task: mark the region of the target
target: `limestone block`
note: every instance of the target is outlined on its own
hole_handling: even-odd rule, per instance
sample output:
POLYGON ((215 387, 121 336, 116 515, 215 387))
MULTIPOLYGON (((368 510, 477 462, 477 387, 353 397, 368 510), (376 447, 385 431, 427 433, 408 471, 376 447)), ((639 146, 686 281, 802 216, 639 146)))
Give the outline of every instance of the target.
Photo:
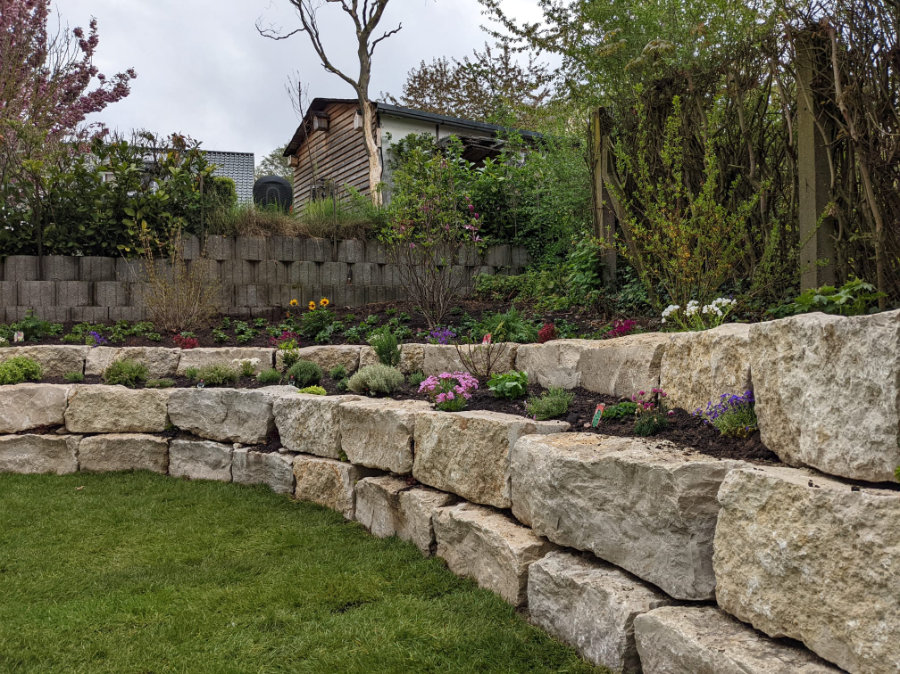
POLYGON ((808 465, 833 475, 875 482, 893 480, 893 470, 900 464, 900 310, 867 316, 839 317, 816 313, 752 325, 750 333, 751 342, 750 357, 762 441, 785 462, 792 465, 808 465))
POLYGON ((46 426, 58 426, 63 424, 68 394, 70 386, 63 385, 22 383, 17 385, 0 387, 0 434, 14 433, 46 426))
POLYGON ((134 360, 142 363, 147 366, 149 378, 162 378, 175 376, 182 351, 182 349, 157 347, 106 347, 100 346, 89 350, 86 358, 84 374, 89 376, 96 375, 102 375, 106 368, 115 362, 126 359, 134 360))
POLYGON ((335 459, 341 458, 341 441, 340 404, 361 399, 357 396, 324 396, 296 393, 292 395, 286 395, 274 401, 273 410, 275 421, 283 447, 289 450, 335 459))
POLYGON ((666 606, 637 616, 634 621, 634 629, 640 660, 644 674, 829 674, 841 671, 800 647, 771 640, 714 607, 702 606, 666 606))
POLYGON ((343 451, 352 463, 400 474, 410 474, 413 468, 413 436, 417 412, 431 410, 431 404, 425 401, 403 400, 383 400, 357 399, 357 402, 348 402, 340 406, 340 440, 343 451))
MULTIPOLYGON (((439 374, 443 372, 464 371, 468 370, 460 358, 455 345, 424 344, 423 371, 426 375, 439 374)), ((502 343, 494 346, 496 355, 490 357, 497 363, 492 372, 505 372, 515 369, 516 355, 521 345, 513 343, 502 343)), ((487 356, 487 351, 480 345, 466 345, 460 347, 466 354, 470 354, 477 365, 483 367, 487 356)))
POLYGON ((730 470, 746 464, 688 453, 665 441, 586 434, 562 434, 522 437, 514 446, 511 457, 511 498, 514 517, 556 543, 590 552, 657 586, 676 599, 701 600, 714 598, 715 581, 712 568, 712 545, 719 506, 715 498, 720 484, 730 470))
POLYGON ((647 333, 606 340, 583 340, 579 339, 553 340, 541 345, 524 345, 519 348, 516 360, 516 369, 528 372, 531 381, 546 387, 574 388, 579 386, 591 391, 622 397, 628 397, 640 390, 647 390, 658 386, 663 349, 670 336, 660 333, 647 333))
POLYGON ((232 458, 233 451, 231 446, 208 441, 175 439, 170 442, 169 455, 169 474, 173 477, 183 477, 191 479, 200 479, 227 482, 231 482, 232 458))
POLYGON ((528 567, 556 547, 509 517, 490 509, 467 503, 436 509, 433 522, 437 546, 436 554, 447 562, 448 568, 458 575, 473 578, 479 585, 496 593, 514 606, 526 604, 528 567))
POLYGON ((264 484, 270 487, 275 493, 293 494, 293 458, 284 454, 260 452, 237 447, 233 452, 232 461, 232 481, 241 484, 264 484))
POLYGON ((167 474, 169 461, 168 450, 168 440, 159 436, 127 433, 125 434, 107 434, 85 437, 81 442, 78 449, 80 470, 96 472, 138 470, 145 470, 163 474, 167 474))
POLYGON ((658 590, 642 583, 619 569, 588 556, 555 550, 530 566, 528 578, 528 603, 531 622, 573 647, 586 659, 616 672, 640 672, 641 668, 634 640, 634 621, 636 616, 656 608, 672 604, 673 600, 658 590))
MULTIPOLYGON (((398 368, 406 374, 418 371, 424 371, 424 359, 425 345, 420 343, 408 343, 400 345, 401 356, 398 368)), ((362 346, 360 352, 359 368, 374 364, 379 362, 378 358, 374 350, 369 346, 362 346)))
MULTIPOLYGON (((353 345, 322 345, 305 347, 296 350, 300 359, 310 361, 319 365, 325 375, 339 364, 343 366, 349 374, 355 371, 359 364, 360 347, 353 345)), ((284 368, 283 351, 278 350, 275 355, 276 361, 276 368, 280 370, 284 368)))
POLYGON ((215 364, 226 365, 240 369, 240 362, 246 360, 253 362, 255 373, 272 367, 275 349, 271 348, 247 347, 212 347, 182 350, 177 369, 177 375, 182 376, 188 368, 198 368, 215 364))
POLYGON ((670 407, 679 407, 692 412, 698 408, 705 408, 708 401, 718 402, 722 393, 742 394, 751 388, 749 351, 750 337, 750 324, 726 324, 713 329, 697 332, 683 332, 670 334, 663 353, 660 370, 660 387, 667 393, 670 407))
POLYGON ((66 474, 78 472, 77 449, 81 436, 61 435, 49 436, 30 434, 0 436, 0 472, 27 474, 47 473, 66 474))
POLYGON ((173 390, 169 401, 169 416, 173 425, 200 437, 221 442, 236 442, 249 445, 263 444, 274 427, 273 402, 278 396, 268 389, 255 390, 241 389, 203 389, 192 388, 173 390))
POLYGON ((79 385, 72 387, 69 393, 68 404, 64 417, 67 430, 78 433, 126 433, 133 432, 144 433, 161 432, 165 430, 167 425, 167 403, 171 390, 140 389, 136 390, 120 386, 94 385, 79 385))
POLYGON ((474 411, 455 413, 431 411, 418 413, 414 430, 414 456, 413 475, 420 482, 444 491, 455 493, 470 501, 499 508, 509 508, 511 504, 509 487, 510 450, 519 438, 525 435, 557 433, 568 430, 568 423, 556 421, 536 422, 524 417, 485 411, 474 411))
POLYGON ((83 372, 85 360, 91 347, 86 346, 61 346, 49 345, 47 346, 28 346, 12 347, 0 349, 0 363, 18 356, 28 357, 42 365, 43 377, 61 377, 70 372, 83 372))
POLYGON ((346 519, 353 519, 355 510, 355 486, 360 480, 376 473, 375 472, 344 462, 323 458, 298 455, 294 457, 293 469, 295 481, 295 497, 300 500, 312 502, 342 513, 346 519))
POLYGON ((724 610, 773 637, 788 637, 799 640, 820 656, 852 672, 895 672, 900 670, 900 540, 900 491, 869 488, 854 490, 849 485, 809 471, 778 467, 736 470, 724 480, 718 497, 722 507, 716 532, 714 566, 717 582, 716 600, 724 610))

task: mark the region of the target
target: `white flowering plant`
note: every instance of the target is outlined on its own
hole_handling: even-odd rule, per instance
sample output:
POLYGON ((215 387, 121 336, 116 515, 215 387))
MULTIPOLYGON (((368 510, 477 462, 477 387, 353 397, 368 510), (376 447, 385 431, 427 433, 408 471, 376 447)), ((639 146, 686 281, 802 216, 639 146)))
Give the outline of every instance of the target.
POLYGON ((697 300, 690 300, 684 308, 679 305, 672 304, 666 307, 661 314, 661 321, 663 325, 673 326, 677 329, 688 331, 698 331, 713 328, 722 324, 735 306, 736 300, 723 297, 719 297, 702 306, 697 300))

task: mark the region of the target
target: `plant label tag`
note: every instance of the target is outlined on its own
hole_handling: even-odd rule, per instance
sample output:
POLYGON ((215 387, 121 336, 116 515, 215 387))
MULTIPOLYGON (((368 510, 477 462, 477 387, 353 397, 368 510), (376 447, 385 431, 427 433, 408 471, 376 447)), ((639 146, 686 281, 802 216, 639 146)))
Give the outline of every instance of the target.
POLYGON ((605 404, 600 403, 596 406, 594 415, 593 416, 591 424, 592 427, 598 427, 602 417, 603 412, 605 408, 605 404))

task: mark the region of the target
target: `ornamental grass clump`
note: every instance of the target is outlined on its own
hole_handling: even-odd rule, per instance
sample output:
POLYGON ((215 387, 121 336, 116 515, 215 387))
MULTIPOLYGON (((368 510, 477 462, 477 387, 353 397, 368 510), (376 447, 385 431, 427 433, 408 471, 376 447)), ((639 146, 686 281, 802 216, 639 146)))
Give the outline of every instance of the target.
POLYGON ((405 379, 402 373, 393 367, 379 363, 363 367, 347 380, 347 388, 353 392, 372 396, 383 395, 390 395, 403 386, 405 379))
POLYGON ((566 413, 570 405, 574 398, 574 393, 565 390, 561 388, 551 388, 539 397, 531 397, 526 405, 526 410, 529 416, 532 416, 536 420, 545 420, 560 416, 566 413))
POLYGON ((701 417, 705 423, 714 426, 722 436, 729 437, 746 438, 753 434, 758 428, 758 422, 755 410, 755 399, 752 391, 748 390, 741 395, 723 393, 717 403, 708 402, 705 409, 698 408, 694 411, 693 416, 701 417))
POLYGON ((263 385, 272 385, 280 383, 281 379, 281 374, 277 369, 271 368, 267 368, 260 371, 256 377, 258 382, 263 385))
POLYGON ((473 392, 478 389, 478 380, 468 372, 457 371, 452 373, 446 372, 430 376, 420 383, 418 391, 428 395, 436 409, 449 412, 460 411, 464 409, 473 392))

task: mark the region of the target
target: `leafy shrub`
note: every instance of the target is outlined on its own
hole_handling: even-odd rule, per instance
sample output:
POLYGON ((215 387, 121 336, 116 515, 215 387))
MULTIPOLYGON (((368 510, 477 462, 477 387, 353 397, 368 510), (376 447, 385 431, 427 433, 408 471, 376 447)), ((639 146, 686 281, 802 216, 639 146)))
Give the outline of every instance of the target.
POLYGON ((532 343, 538 341, 538 329, 533 323, 525 318, 514 306, 505 313, 491 313, 483 315, 481 319, 476 325, 473 337, 480 341, 485 335, 490 335, 493 342, 503 342, 532 343))
POLYGON ((85 377, 83 373, 79 371, 72 371, 64 374, 64 378, 66 382, 71 383, 79 383, 83 382, 85 377))
POLYGON ((313 300, 309 302, 307 312, 300 315, 298 331, 301 335, 318 343, 326 343, 330 340, 332 335, 338 327, 339 323, 334 312, 328 308, 329 299, 322 297, 317 305, 313 300))
POLYGON ((185 377, 191 380, 195 380, 198 378, 199 372, 198 368, 194 367, 190 367, 185 369, 184 374, 185 377))
POLYGON ((286 375, 289 381, 296 387, 301 388, 317 384, 321 381, 323 374, 320 366, 313 362, 301 359, 296 362, 287 370, 286 375))
POLYGON ((664 399, 666 395, 663 390, 655 387, 651 389, 649 396, 644 390, 632 395, 632 400, 637 406, 634 431, 636 435, 647 437, 659 433, 668 426, 668 416, 672 413, 667 410, 664 399))
POLYGON ((272 368, 268 368, 260 371, 257 375, 257 380, 260 384, 267 385, 271 385, 278 384, 281 380, 281 373, 276 369, 272 368))
POLYGON ((869 313, 877 309, 879 299, 885 297, 884 293, 878 292, 874 286, 858 278, 853 278, 837 289, 833 286, 824 285, 817 289, 809 289, 800 294, 792 303, 775 308, 769 312, 777 317, 806 313, 815 311, 846 316, 861 315, 869 313))
POLYGON ((574 397, 574 393, 569 392, 561 388, 551 388, 539 397, 531 397, 526 406, 527 413, 531 416, 538 420, 545 420, 560 416, 566 413, 574 397))
POLYGON ((298 393, 301 393, 324 396, 327 395, 326 389, 320 386, 315 385, 299 389, 298 393))
POLYGON ((240 359, 239 364, 240 376, 245 377, 253 377, 255 374, 255 368, 259 363, 259 359, 240 359))
POLYGON ((329 372, 329 377, 334 380, 337 381, 347 378, 347 373, 346 368, 343 364, 339 364, 332 368, 329 372))
POLYGON ((0 337, 4 338, 8 341, 12 341, 16 332, 21 332, 25 341, 32 341, 47 337, 61 334, 63 330, 63 326, 58 323, 53 323, 39 318, 34 314, 33 310, 28 310, 24 318, 5 326, 0 324, 0 337))
POLYGON ((410 385, 416 388, 418 388, 420 385, 426 378, 425 374, 421 371, 414 371, 408 375, 407 380, 410 385))
POLYGON ((381 328, 373 333, 370 337, 368 341, 377 355, 379 362, 385 365, 395 367, 400 363, 401 353, 396 335, 387 328, 381 328))
POLYGON ((238 381, 240 374, 236 368, 222 363, 214 363, 197 369, 196 376, 192 378, 199 383, 202 382, 204 386, 209 386, 213 387, 234 384, 238 381))
POLYGON ((32 359, 22 356, 17 356, 0 363, 0 385, 4 385, 17 384, 26 381, 39 381, 43 373, 41 365, 32 359))
POLYGON ((371 395, 389 395, 403 386, 405 380, 403 375, 400 371, 393 367, 379 363, 363 367, 350 378, 347 383, 348 389, 356 393, 371 395))
POLYGON ((102 376, 104 383, 112 385, 122 385, 130 388, 134 388, 140 384, 144 383, 148 377, 148 369, 146 365, 138 361, 131 359, 124 359, 115 362, 107 367, 102 376))
POLYGON ((603 411, 601 417, 602 419, 613 420, 628 418, 636 415, 638 408, 638 404, 634 402, 624 401, 606 407, 603 411))
POLYGON ((161 378, 157 379, 149 379, 145 384, 145 388, 152 388, 159 389, 170 388, 175 386, 175 381, 170 378, 161 378))
POLYGON ((183 350, 194 349, 198 344, 198 339, 191 333, 186 331, 172 337, 175 345, 183 350))
POLYGON ((498 373, 493 375, 489 380, 487 386, 497 398, 514 399, 522 397, 527 394, 528 376, 526 372, 522 371, 511 371, 506 373, 498 373))
POLYGON ((704 422, 713 426, 724 436, 729 437, 747 438, 758 429, 758 423, 755 411, 755 400, 752 391, 748 390, 742 395, 723 393, 718 403, 708 402, 705 409, 698 408, 692 415, 703 418, 704 422))
POLYGON ((469 373, 456 371, 452 373, 445 372, 438 375, 433 375, 425 379, 420 385, 418 391, 427 394, 437 410, 452 412, 464 409, 468 401, 472 396, 472 392, 478 389, 478 380, 469 373))

